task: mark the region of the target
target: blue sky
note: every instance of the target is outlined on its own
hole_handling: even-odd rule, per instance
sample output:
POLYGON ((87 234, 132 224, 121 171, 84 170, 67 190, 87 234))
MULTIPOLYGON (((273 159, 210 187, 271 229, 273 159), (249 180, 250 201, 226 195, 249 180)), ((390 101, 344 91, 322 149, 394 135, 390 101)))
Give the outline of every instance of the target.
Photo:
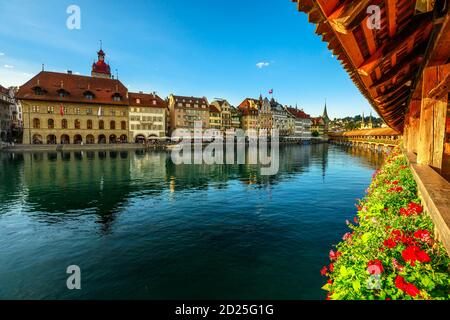
POLYGON ((133 91, 158 92, 163 98, 172 93, 183 95, 227 98, 232 104, 238 104, 246 97, 258 97, 260 93, 267 96, 269 89, 274 88, 274 97, 284 104, 297 105, 314 116, 321 114, 326 98, 330 117, 336 117, 368 113, 372 110, 341 66, 314 31, 315 27, 307 22, 307 16, 296 11, 296 5, 289 0, 230 0, 224 1, 202 0, 92 1, 84 0, 0 1, 0 83, 4 86, 23 84, 41 69, 41 63, 45 64, 47 70, 64 72, 68 70, 85 75, 89 74, 101 40, 112 70, 118 69, 119 79, 133 91), (81 8, 81 30, 70 30, 66 27, 67 7, 74 4, 81 8))

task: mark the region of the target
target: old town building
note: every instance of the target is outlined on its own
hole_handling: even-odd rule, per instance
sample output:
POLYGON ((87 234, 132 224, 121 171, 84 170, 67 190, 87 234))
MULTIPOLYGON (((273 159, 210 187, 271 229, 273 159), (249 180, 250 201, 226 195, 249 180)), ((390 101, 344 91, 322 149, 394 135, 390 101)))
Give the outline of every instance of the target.
POLYGON ((310 116, 306 114, 303 110, 299 110, 298 108, 294 108, 290 107, 286 110, 294 117, 295 121, 295 127, 293 137, 298 138, 310 138, 311 136, 311 124, 312 124, 310 116))
POLYGON ((211 104, 209 107, 209 125, 210 129, 213 129, 217 131, 217 132, 221 132, 222 130, 222 119, 221 110, 218 106, 211 104))
POLYGON ((240 110, 234 107, 232 107, 230 108, 231 112, 231 130, 236 131, 237 129, 241 129, 241 115, 240 110))
POLYGON ((259 100, 250 98, 246 98, 239 106, 238 108, 241 114, 241 128, 244 130, 253 130, 258 131, 259 127, 259 100))
POLYGON ((193 134, 196 127, 201 127, 203 131, 209 128, 209 104, 206 97, 198 98, 200 97, 192 97, 178 96, 171 94, 168 99, 168 106, 170 114, 170 129, 171 133, 176 130, 182 133, 188 133, 193 134))
POLYGON ((71 74, 73 72, 61 73, 42 71, 22 86, 19 90, 16 97, 22 105, 24 126, 23 139, 23 144, 87 144, 124 143, 129 141, 128 110, 128 92, 126 88, 119 80, 111 78, 109 67, 104 66, 104 53, 99 51, 99 64, 94 64, 92 71, 92 77, 71 74))
POLYGON ((130 139, 137 143, 143 143, 150 139, 158 139, 166 137, 166 115, 167 103, 155 93, 149 94, 141 93, 133 93, 129 92, 129 113, 130 135, 130 139))
POLYGON ((260 97, 260 101, 259 118, 259 129, 262 130, 266 130, 267 134, 270 135, 272 131, 272 125, 273 127, 272 121, 273 121, 271 108, 270 101, 267 97, 263 99, 261 95, 260 97))
POLYGON ((279 137, 280 136, 287 136, 291 134, 292 128, 290 128, 289 123, 289 118, 288 120, 289 114, 285 107, 272 98, 270 101, 272 116, 272 129, 274 129, 278 130, 279 137))
POLYGON ((10 95, 9 90, 0 85, 0 141, 6 142, 10 140, 11 136, 12 116, 11 109, 14 104, 14 102, 10 95))
POLYGON ((23 126, 23 122, 22 107, 20 103, 16 98, 15 100, 15 96, 17 93, 19 88, 17 87, 10 87, 9 90, 9 94, 12 99, 13 103, 11 107, 11 137, 13 142, 21 142, 22 140, 23 126))
POLYGON ((232 118, 231 120, 232 114, 231 116, 232 111, 232 107, 228 101, 224 99, 217 99, 210 103, 219 110, 220 110, 221 118, 221 129, 224 133, 225 132, 231 129, 232 129, 232 118))

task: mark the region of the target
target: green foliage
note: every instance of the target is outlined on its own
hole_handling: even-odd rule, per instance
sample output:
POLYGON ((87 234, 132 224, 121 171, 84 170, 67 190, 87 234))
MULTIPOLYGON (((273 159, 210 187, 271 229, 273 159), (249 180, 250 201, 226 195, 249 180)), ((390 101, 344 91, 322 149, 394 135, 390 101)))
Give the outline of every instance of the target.
POLYGON ((322 273, 330 278, 323 289, 329 292, 328 299, 336 300, 413 299, 450 299, 450 281, 449 270, 450 260, 442 244, 433 237, 434 226, 430 217, 424 212, 417 194, 417 186, 405 158, 398 150, 394 150, 387 160, 383 168, 374 174, 372 183, 365 198, 358 203, 358 215, 354 224, 348 223, 351 230, 336 247, 336 251, 330 251, 331 265, 323 268, 322 273))
POLYGON ((313 131, 312 133, 312 137, 319 137, 319 132, 317 131, 313 131))

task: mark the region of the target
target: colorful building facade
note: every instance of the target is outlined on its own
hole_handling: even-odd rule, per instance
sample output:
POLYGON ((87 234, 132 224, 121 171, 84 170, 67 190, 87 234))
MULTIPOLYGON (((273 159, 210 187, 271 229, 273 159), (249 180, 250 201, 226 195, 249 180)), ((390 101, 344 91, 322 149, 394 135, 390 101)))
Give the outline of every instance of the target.
POLYGON ((143 143, 152 139, 160 139, 166 137, 166 115, 167 103, 155 93, 147 94, 141 92, 139 93, 129 93, 129 113, 130 135, 130 139, 137 143, 143 143))

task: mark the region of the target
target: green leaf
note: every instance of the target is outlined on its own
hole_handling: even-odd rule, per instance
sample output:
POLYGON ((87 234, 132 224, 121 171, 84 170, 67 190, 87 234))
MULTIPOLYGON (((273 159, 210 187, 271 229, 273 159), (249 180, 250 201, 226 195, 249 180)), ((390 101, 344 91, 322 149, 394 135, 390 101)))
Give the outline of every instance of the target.
POLYGON ((361 284, 359 280, 354 280, 352 283, 353 288, 356 292, 360 292, 361 286, 361 284))

